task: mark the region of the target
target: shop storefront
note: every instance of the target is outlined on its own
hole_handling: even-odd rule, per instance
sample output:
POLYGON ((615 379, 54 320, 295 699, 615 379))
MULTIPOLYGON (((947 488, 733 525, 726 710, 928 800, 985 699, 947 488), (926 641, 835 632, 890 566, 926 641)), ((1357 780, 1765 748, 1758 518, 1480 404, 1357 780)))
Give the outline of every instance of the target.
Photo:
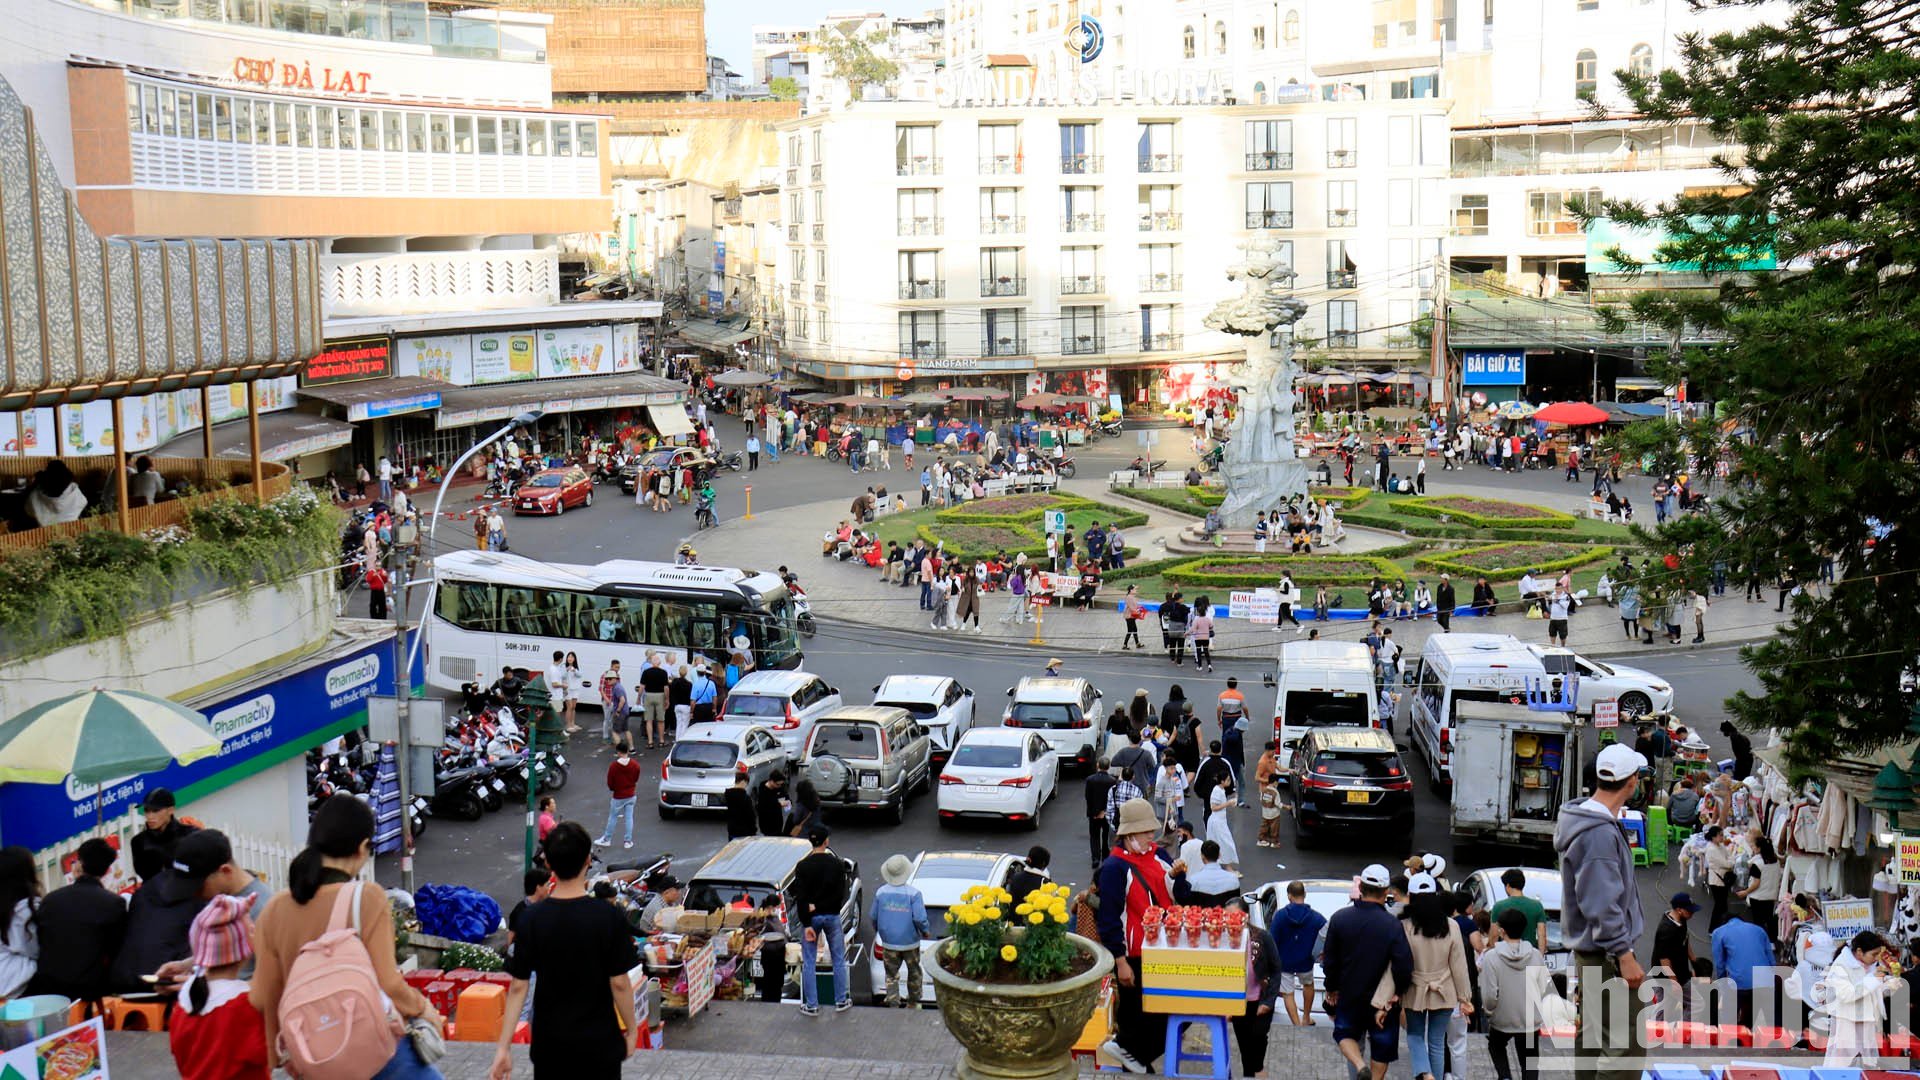
POLYGON ((111 819, 132 811, 150 790, 163 787, 175 792, 184 813, 206 821, 242 824, 251 837, 297 847, 304 841, 307 821, 304 754, 310 749, 367 723, 368 699, 394 693, 392 640, 384 636, 350 639, 284 670, 185 704, 201 713, 223 741, 220 753, 188 765, 176 765, 99 784, 0 784, 0 843, 40 850, 58 845, 93 828, 97 819, 111 819))

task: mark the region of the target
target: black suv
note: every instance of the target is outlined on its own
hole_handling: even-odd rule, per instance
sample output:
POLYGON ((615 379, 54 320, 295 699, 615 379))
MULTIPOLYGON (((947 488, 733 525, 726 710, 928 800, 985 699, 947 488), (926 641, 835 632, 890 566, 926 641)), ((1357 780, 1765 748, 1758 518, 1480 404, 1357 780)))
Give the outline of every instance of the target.
POLYGON ((1401 851, 1411 849, 1414 814, 1411 776, 1402 764, 1391 736, 1376 728, 1336 727, 1309 730, 1296 745, 1290 763, 1290 784, 1297 843, 1304 848, 1325 830, 1358 828, 1390 831, 1401 851))

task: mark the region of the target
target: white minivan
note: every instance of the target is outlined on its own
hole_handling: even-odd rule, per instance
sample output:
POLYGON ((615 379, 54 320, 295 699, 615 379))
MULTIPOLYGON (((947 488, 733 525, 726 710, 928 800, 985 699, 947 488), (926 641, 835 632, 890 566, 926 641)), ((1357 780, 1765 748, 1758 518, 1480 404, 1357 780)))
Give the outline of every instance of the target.
POLYGON ((1511 635, 1476 633, 1435 634, 1426 641, 1419 660, 1403 679, 1409 691, 1401 697, 1411 743, 1425 763, 1432 785, 1440 789, 1450 784, 1454 718, 1459 701, 1524 702, 1529 691, 1558 696, 1563 676, 1548 674, 1537 654, 1511 635))
POLYGON ((1287 760, 1293 747, 1308 730, 1320 727, 1380 727, 1380 722, 1370 649, 1362 642, 1294 641, 1282 644, 1278 663, 1273 719, 1275 735, 1281 744, 1280 760, 1287 760))

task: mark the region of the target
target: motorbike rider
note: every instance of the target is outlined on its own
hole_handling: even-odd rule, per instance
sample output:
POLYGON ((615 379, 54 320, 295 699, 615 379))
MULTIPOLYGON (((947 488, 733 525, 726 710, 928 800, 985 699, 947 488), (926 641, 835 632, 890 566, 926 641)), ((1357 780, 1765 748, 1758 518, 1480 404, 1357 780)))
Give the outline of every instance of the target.
POLYGON ((689 544, 681 544, 676 553, 675 565, 692 566, 698 564, 698 552, 689 544))
POLYGON ((503 668, 502 676, 490 686, 490 694, 499 704, 512 705, 516 703, 521 690, 527 682, 516 674, 510 665, 503 668))
POLYGON ((716 494, 710 480, 702 482, 698 492, 696 510, 713 514, 714 510, 716 494))

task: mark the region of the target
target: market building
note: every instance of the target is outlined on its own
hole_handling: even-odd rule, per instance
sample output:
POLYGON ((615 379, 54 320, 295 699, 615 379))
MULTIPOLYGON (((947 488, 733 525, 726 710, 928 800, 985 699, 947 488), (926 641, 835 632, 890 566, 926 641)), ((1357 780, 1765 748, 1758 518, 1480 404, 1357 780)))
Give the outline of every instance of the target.
MULTIPOLYGON (((648 301, 602 300, 562 249, 563 236, 606 231, 611 209, 607 119, 555 109, 546 43, 551 17, 471 4, 402 2, 161 6, 126 0, 25 0, 0 27, 8 74, 33 116, 57 177, 74 188, 79 212, 99 235, 303 236, 318 242, 319 262, 301 284, 324 319, 324 344, 304 357, 301 369, 253 383, 270 459, 287 461, 308 479, 387 456, 413 462, 463 451, 490 411, 465 405, 461 394, 498 383, 590 380, 525 391, 564 414, 633 408, 667 389, 641 379, 660 306, 648 301)), ((242 390, 221 393, 138 395, 123 403, 124 425, 114 425, 103 402, 47 407, 0 417, 0 444, 13 453, 90 455, 116 442, 133 451, 179 452, 203 419, 233 421, 249 410, 242 390)), ((259 269, 216 262, 194 268, 203 277, 257 273, 259 269)), ((242 433, 217 429, 209 454, 236 451, 242 433)))

